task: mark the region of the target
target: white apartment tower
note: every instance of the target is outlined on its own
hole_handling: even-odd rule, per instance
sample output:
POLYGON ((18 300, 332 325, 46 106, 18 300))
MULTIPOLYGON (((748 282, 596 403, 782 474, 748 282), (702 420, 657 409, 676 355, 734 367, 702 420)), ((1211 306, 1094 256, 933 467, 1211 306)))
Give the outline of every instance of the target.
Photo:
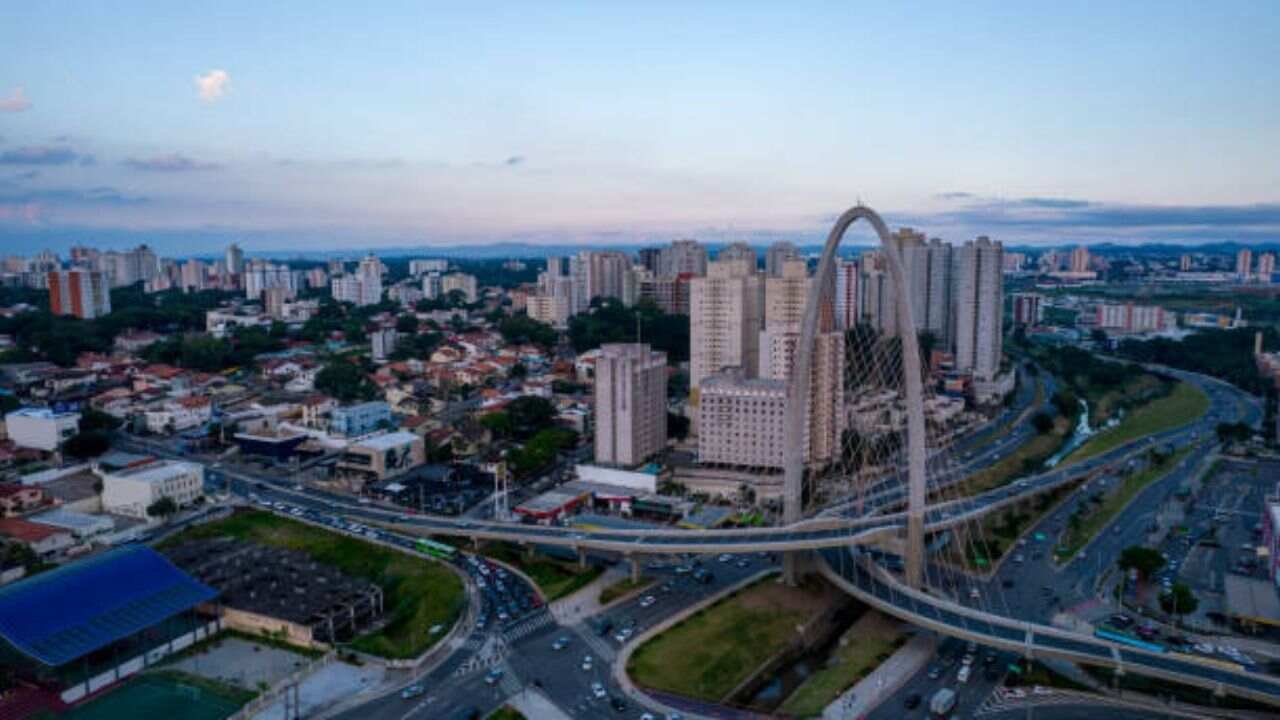
POLYGON ((662 450, 666 443, 666 395, 667 381, 665 353, 651 350, 649 344, 639 343, 604 344, 595 365, 595 460, 599 463, 628 467, 638 465, 662 450))
POLYGON ((956 369, 971 371, 977 379, 992 380, 1000 368, 1002 345, 1003 285, 1001 244, 982 236, 954 250, 954 346, 956 369))
POLYGON ((767 277, 781 277, 784 265, 787 261, 800 258, 799 249, 793 244, 786 241, 780 241, 773 244, 766 250, 765 269, 767 277))
POLYGON ((707 273, 708 256, 706 248, 695 240, 684 239, 675 241, 668 247, 662 248, 659 253, 657 274, 662 277, 673 277, 684 274, 701 277, 707 273))
POLYGON ((754 265, 754 259, 725 260, 710 262, 706 278, 693 278, 690 283, 691 346, 690 387, 697 388, 702 379, 727 367, 740 367, 752 374, 758 369, 759 333, 763 318, 764 287, 754 265))
POLYGON ((909 228, 901 228, 894 236, 899 248, 912 305, 913 315, 918 330, 930 332, 944 347, 948 343, 950 335, 952 250, 951 246, 936 238, 926 242, 923 234, 914 231, 909 228))

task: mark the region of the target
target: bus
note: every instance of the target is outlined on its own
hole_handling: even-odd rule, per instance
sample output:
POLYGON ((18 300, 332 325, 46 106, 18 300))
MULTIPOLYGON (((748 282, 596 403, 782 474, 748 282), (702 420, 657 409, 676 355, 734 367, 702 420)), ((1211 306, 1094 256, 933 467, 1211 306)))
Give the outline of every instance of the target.
POLYGON ((457 554, 457 550, 453 546, 426 539, 418 539, 416 543, 416 549, 420 552, 436 558, 448 561, 453 561, 457 554))
POLYGON ((1104 629, 1097 629, 1094 634, 1097 638, 1134 647, 1156 653, 1166 653, 1166 648, 1162 645, 1142 640, 1120 633, 1104 629))

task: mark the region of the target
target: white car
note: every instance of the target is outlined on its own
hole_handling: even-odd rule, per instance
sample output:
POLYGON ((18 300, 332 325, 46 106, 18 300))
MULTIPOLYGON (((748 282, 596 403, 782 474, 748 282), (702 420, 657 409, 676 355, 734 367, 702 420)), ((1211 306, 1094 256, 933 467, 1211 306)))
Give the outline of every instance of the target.
POLYGON ((972 666, 966 664, 961 667, 957 675, 957 681, 962 684, 966 683, 969 681, 972 671, 972 666))
POLYGON ((585 655, 582 660, 581 669, 585 672, 591 672, 593 664, 593 659, 591 655, 585 655))
POLYGON ((640 607, 647 608, 655 604, 657 600, 655 596, 649 595, 641 599, 639 603, 640 607))
POLYGON ((598 682, 593 682, 591 686, 592 694, 597 699, 602 699, 606 697, 607 693, 603 685, 598 682))

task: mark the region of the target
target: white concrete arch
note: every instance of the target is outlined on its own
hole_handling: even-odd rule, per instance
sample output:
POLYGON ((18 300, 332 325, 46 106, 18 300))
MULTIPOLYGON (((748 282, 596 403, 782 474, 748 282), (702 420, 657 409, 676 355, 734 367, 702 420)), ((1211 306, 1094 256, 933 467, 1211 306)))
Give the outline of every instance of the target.
POLYGON ((837 250, 846 231, 856 220, 863 219, 870 223, 879 238, 896 292, 898 328, 902 343, 904 383, 908 416, 908 515, 905 566, 907 583, 916 588, 920 584, 923 565, 926 488, 925 466, 927 457, 921 365, 915 320, 899 249, 882 218, 872 209, 860 204, 846 211, 837 219, 828 236, 809 294, 803 319, 801 338, 794 358, 785 418, 786 426, 784 466, 784 524, 798 523, 803 517, 803 483, 805 468, 804 432, 809 412, 809 388, 812 376, 812 358, 819 319, 820 303, 823 296, 834 297, 834 274, 837 250))

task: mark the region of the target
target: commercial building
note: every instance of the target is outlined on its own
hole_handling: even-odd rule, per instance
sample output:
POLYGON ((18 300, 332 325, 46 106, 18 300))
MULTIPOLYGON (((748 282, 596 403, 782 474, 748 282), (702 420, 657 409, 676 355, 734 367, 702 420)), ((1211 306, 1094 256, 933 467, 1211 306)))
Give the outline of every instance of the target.
POLYGON ((115 471, 100 473, 103 485, 102 502, 105 511, 137 518, 147 519, 147 508, 163 498, 171 499, 178 507, 185 507, 203 497, 204 467, 199 464, 176 461, 161 460, 115 471))
POLYGON ((347 447, 337 464, 338 471, 343 474, 358 477, 366 482, 382 480, 400 474, 425 463, 425 445, 422 437, 410 432, 392 432, 364 439, 347 447))
POLYGON ((662 451, 666 444, 667 424, 666 420, 667 358, 665 353, 652 350, 648 344, 638 343, 604 344, 595 363, 595 458, 598 463, 631 467, 662 451))
POLYGON ((956 369, 971 372, 979 380, 992 380, 1000 368, 1002 348, 1003 295, 1002 245, 982 236, 953 251, 954 263, 953 291, 954 295, 954 352, 956 369))
POLYGON ((692 279, 690 285, 691 344, 690 385, 696 389, 704 378, 727 367, 739 367, 750 373, 756 373, 759 365, 759 334, 763 321, 764 285, 755 269, 753 250, 751 259, 718 260, 709 264, 707 277, 692 279))
POLYGON ((371 401, 353 405, 334 408, 330 414, 330 431, 336 434, 351 437, 367 434, 379 428, 379 423, 390 423, 391 419, 390 406, 384 401, 371 401))
POLYGON ((111 312, 110 295, 110 283, 105 273, 86 270, 50 271, 47 276, 50 304, 50 312, 55 315, 71 315, 84 319, 92 319, 101 317, 111 312))
POLYGON ((80 414, 75 412, 57 412, 48 408, 22 408, 5 414, 5 424, 9 439, 18 447, 31 448, 47 451, 57 450, 63 443, 79 431, 80 414))

